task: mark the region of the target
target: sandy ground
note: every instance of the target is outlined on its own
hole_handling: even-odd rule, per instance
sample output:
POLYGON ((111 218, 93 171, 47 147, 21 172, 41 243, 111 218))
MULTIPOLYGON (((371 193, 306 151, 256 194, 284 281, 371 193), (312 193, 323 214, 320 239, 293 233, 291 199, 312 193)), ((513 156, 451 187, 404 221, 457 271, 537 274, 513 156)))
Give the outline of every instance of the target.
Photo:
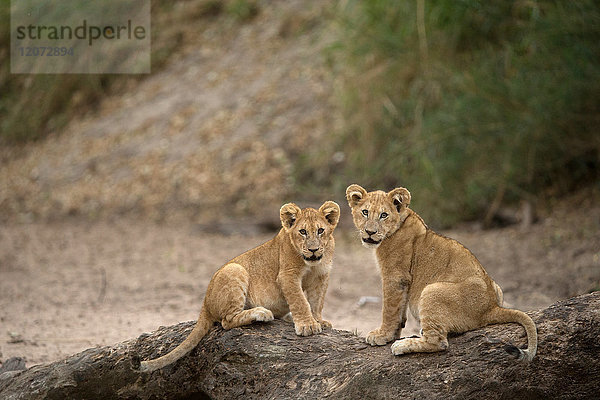
MULTIPOLYGON (((90 222, 79 218, 50 223, 6 224, 0 227, 0 361, 15 356, 26 357, 28 366, 54 361, 93 346, 110 345, 154 330, 159 326, 195 319, 209 279, 217 268, 238 254, 269 239, 273 234, 224 236, 211 234, 198 225, 164 225, 138 220, 123 220, 90 222)), ((491 275, 503 287, 506 302, 520 309, 527 310, 546 306, 560 299, 600 288, 600 206, 588 205, 585 213, 574 214, 558 211, 525 231, 515 227, 488 231, 466 228, 443 233, 458 239, 475 253, 491 275)), ((362 335, 379 325, 381 304, 377 302, 358 305, 362 296, 380 297, 380 282, 371 251, 361 246, 346 222, 337 232, 336 256, 323 315, 333 322, 335 328, 356 331, 362 335)), ((409 319, 406 335, 416 333, 418 325, 409 319)))

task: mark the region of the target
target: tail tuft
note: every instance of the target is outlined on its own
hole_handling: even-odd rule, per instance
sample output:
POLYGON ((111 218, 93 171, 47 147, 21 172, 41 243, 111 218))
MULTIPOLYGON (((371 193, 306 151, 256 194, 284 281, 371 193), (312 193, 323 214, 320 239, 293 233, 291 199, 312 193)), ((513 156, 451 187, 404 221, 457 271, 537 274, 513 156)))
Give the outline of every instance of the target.
POLYGON ((528 350, 523 350, 514 345, 510 344, 508 344, 504 346, 504 350, 511 355, 520 360, 527 361, 531 361, 533 357, 528 350))
POLYGON ((134 370, 139 370, 141 365, 141 359, 139 355, 137 354, 133 355, 132 355, 130 359, 131 365, 134 370))
POLYGON ((515 322, 521 324, 525 329, 527 336, 527 349, 523 350, 511 344, 504 346, 505 351, 521 360, 530 361, 533 359, 537 351, 537 330, 535 324, 531 318, 523 312, 518 310, 497 307, 490 311, 487 317, 487 322, 491 324, 500 323, 506 323, 515 322))
POLYGON ((523 358, 523 351, 514 345, 510 344, 504 346, 504 350, 508 353, 516 358, 520 358, 519 359, 523 358))

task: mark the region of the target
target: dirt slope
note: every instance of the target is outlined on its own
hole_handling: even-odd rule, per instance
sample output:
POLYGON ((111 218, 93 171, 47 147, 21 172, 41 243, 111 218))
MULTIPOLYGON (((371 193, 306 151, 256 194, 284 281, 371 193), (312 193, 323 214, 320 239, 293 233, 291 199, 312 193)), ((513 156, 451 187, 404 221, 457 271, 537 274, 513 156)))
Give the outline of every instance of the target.
POLYGON ((95 217, 118 214, 144 215, 156 220, 182 215, 187 219, 201 220, 214 217, 227 204, 227 213, 240 214, 255 213, 264 205, 280 205, 294 184, 290 166, 295 158, 329 132, 335 122, 335 113, 331 104, 332 89, 323 51, 328 39, 326 34, 325 1, 261 1, 259 14, 249 23, 236 22, 226 15, 211 22, 202 20, 207 26, 199 37, 190 38, 179 53, 173 56, 168 66, 125 93, 105 99, 100 106, 86 117, 72 121, 66 129, 53 135, 46 142, 30 145, 16 156, 5 149, 2 153, 0 169, 0 217, 5 220, 16 216, 27 219, 56 219, 66 215, 95 217))

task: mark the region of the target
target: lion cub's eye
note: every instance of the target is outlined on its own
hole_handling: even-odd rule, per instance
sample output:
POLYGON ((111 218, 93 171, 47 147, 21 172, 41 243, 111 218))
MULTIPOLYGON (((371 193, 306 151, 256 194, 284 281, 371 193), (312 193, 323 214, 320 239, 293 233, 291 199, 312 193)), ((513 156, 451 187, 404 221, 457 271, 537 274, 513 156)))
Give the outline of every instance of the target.
POLYGON ((384 212, 380 214, 380 219, 384 219, 388 217, 388 214, 384 212))
POLYGON ((324 229, 323 228, 319 228, 317 232, 320 236, 321 235, 324 233, 324 229))
POLYGON ((367 209, 363 209, 362 212, 362 213, 364 216, 368 216, 368 211, 367 209))
POLYGON ((304 236, 308 235, 307 234, 307 231, 304 229, 300 229, 299 233, 304 236))

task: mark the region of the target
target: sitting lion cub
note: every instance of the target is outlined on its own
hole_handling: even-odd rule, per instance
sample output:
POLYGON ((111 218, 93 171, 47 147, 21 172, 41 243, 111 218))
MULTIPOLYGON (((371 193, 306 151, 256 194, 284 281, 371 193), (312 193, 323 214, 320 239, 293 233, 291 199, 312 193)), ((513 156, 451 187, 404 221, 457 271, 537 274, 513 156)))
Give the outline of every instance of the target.
POLYGON ((171 352, 159 358, 141 363, 140 370, 150 372, 174 362, 192 350, 206 334, 215 322, 220 322, 225 330, 249 324, 255 321, 271 321, 275 317, 282 318, 291 311, 296 334, 306 336, 318 333, 324 328, 332 327, 330 323, 322 319, 321 314, 332 264, 335 242, 332 234, 339 220, 340 208, 335 202, 327 201, 317 210, 310 208, 301 209, 293 203, 284 204, 280 210, 280 218, 283 227, 273 239, 235 258, 218 270, 209 283, 197 323, 188 337, 171 352))
POLYGON ((399 337, 406 320, 407 306, 416 319, 420 321, 423 333, 417 338, 401 338, 391 346, 392 354, 397 355, 415 352, 434 352, 444 350, 448 347, 447 332, 462 333, 488 324, 517 322, 525 328, 528 339, 528 347, 525 351, 512 346, 507 351, 529 361, 535 356, 537 347, 537 334, 535 325, 531 318, 521 311, 503 308, 503 295, 499 286, 490 278, 474 255, 457 241, 441 236, 430 230, 416 213, 408 208, 411 198, 409 191, 404 188, 397 188, 387 193, 380 191, 368 192, 359 185, 353 184, 346 189, 346 197, 352 210, 353 220, 364 245, 374 249, 382 278, 383 295, 382 323, 379 329, 367 333, 366 342, 372 345, 383 345, 399 337))

